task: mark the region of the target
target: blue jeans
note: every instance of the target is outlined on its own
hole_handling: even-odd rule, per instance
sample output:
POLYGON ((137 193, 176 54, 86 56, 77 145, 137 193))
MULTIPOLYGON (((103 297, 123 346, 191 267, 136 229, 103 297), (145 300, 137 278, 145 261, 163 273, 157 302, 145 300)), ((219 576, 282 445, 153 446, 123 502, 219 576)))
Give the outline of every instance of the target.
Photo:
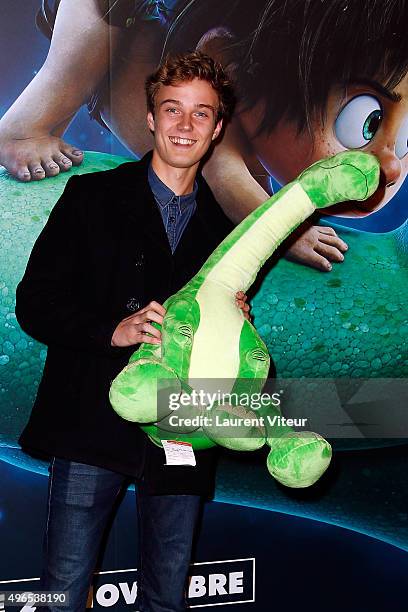
MULTIPOLYGON (((67 591, 69 595, 69 608, 53 605, 49 608, 37 608, 37 612, 50 609, 54 612, 83 612, 86 608, 87 597, 103 534, 115 501, 127 478, 123 475, 102 468, 55 458, 51 461, 50 470, 47 519, 44 537, 44 563, 40 586, 42 591, 67 591)), ((192 542, 201 502, 200 495, 174 495, 152 496, 145 493, 143 481, 137 487, 137 497, 139 540, 139 552, 137 609, 141 612, 178 612, 186 609, 184 592, 191 555, 192 542)))

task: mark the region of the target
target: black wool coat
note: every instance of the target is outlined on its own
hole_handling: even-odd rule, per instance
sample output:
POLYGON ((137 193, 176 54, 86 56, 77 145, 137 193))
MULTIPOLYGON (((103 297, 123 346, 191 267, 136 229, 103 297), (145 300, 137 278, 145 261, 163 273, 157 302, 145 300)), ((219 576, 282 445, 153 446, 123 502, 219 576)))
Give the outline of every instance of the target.
POLYGON ((122 369, 137 346, 126 348, 111 348, 112 333, 120 321, 153 300, 161 303, 185 284, 198 270, 212 251, 234 227, 219 207, 204 179, 198 174, 197 207, 173 255, 170 248, 161 216, 147 180, 147 173, 151 152, 139 162, 125 163, 112 170, 71 177, 34 246, 23 278, 17 288, 16 315, 22 329, 49 347, 43 375, 29 421, 19 439, 22 448, 31 454, 60 457, 107 468, 137 478, 144 478, 152 494, 196 494, 212 497, 217 450, 197 451, 197 466, 164 466, 164 451, 153 444, 136 424, 123 420, 111 408, 108 397, 111 381, 122 369))

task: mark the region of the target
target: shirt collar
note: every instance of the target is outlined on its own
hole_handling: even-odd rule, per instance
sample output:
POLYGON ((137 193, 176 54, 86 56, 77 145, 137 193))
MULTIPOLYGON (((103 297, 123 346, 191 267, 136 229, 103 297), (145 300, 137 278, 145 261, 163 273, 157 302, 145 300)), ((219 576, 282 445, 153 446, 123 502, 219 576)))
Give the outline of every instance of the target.
POLYGON ((166 185, 163 183, 154 171, 150 162, 148 169, 148 182, 157 202, 161 208, 168 206, 175 197, 181 212, 185 210, 195 202, 198 188, 197 181, 195 181, 193 191, 189 194, 178 196, 166 185))

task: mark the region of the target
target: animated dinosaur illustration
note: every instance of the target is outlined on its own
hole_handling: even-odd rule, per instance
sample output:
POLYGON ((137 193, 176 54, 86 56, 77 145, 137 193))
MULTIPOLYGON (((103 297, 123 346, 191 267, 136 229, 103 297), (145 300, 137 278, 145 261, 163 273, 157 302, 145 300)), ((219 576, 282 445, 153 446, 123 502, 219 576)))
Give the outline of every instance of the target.
MULTIPOLYGON (((140 423, 153 442, 160 445, 163 438, 189 441, 196 450, 217 444, 236 450, 251 450, 261 447, 266 442, 271 448, 267 461, 268 470, 280 483, 293 487, 310 486, 325 472, 331 460, 331 446, 320 436, 312 432, 296 432, 287 427, 279 429, 268 416, 279 416, 279 410, 271 405, 262 409, 257 421, 254 412, 236 404, 234 399, 244 392, 248 395, 261 392, 266 380, 270 362, 267 348, 255 329, 235 306, 235 293, 240 290, 247 291, 254 281, 261 267, 283 240, 302 222, 316 210, 347 200, 363 200, 375 192, 379 177, 379 164, 375 157, 356 151, 341 153, 331 158, 317 162, 304 171, 299 177, 249 215, 218 247, 191 281, 165 302, 166 315, 162 324, 162 345, 142 344, 132 357, 129 364, 112 383, 110 397, 114 409, 122 418, 140 423), (174 394, 196 390, 201 380, 205 390, 210 380, 223 381, 225 390, 231 394, 231 403, 220 403, 211 409, 210 416, 192 431, 181 426, 178 431, 169 426, 170 404, 159 406, 158 392, 163 384, 174 394), (237 417, 245 428, 233 431, 237 417), (220 422, 227 424, 227 435, 224 429, 220 422)), ((203 416, 207 411, 207 405, 189 406, 190 416, 203 416)))

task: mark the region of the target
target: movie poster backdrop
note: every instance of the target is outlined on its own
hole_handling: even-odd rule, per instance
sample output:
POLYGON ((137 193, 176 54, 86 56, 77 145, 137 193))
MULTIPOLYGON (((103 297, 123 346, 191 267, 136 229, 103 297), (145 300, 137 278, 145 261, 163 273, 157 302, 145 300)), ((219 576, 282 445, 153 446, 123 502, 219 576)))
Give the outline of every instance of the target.
MULTIPOLYGON (((147 128, 144 81, 166 54, 199 49, 221 61, 236 85, 237 101, 235 112, 202 172, 224 210, 237 222, 315 161, 350 148, 374 153, 382 164, 379 190, 365 203, 353 202, 334 207, 324 216, 315 216, 288 240, 268 264, 250 294, 254 324, 267 345, 277 372, 269 388, 280 395, 284 415, 308 418, 308 428, 330 438, 335 455, 327 474, 309 490, 287 490, 271 479, 265 467, 265 452, 243 454, 223 453, 218 470, 215 503, 207 505, 190 582, 190 607, 234 605, 241 610, 265 610, 270 602, 284 603, 290 587, 294 607, 310 590, 317 569, 323 580, 321 609, 336 588, 331 610, 341 610, 352 596, 355 609, 383 610, 392 599, 393 610, 401 610, 403 575, 407 568, 408 527, 406 474, 407 274, 408 64, 408 2, 392 0, 223 0, 3 0, 0 7, 0 223, 0 526, 3 544, 0 565, 0 590, 35 589, 40 570, 42 529, 46 510, 47 462, 22 454, 17 441, 29 415, 48 350, 20 330, 14 314, 15 292, 34 242, 71 175, 113 168, 124 161, 140 158, 153 144, 147 128), (378 571, 385 589, 360 587, 378 571), (350 556, 358 556, 360 577, 349 568, 350 556), (340 257, 336 235, 348 246, 340 257), (292 574, 294 557, 301 576, 292 574)), ((94 608, 132 609, 138 582, 135 558, 134 492, 125 493, 102 556, 88 604, 94 608)), ((35 610, 28 604, 15 609, 35 610)))

